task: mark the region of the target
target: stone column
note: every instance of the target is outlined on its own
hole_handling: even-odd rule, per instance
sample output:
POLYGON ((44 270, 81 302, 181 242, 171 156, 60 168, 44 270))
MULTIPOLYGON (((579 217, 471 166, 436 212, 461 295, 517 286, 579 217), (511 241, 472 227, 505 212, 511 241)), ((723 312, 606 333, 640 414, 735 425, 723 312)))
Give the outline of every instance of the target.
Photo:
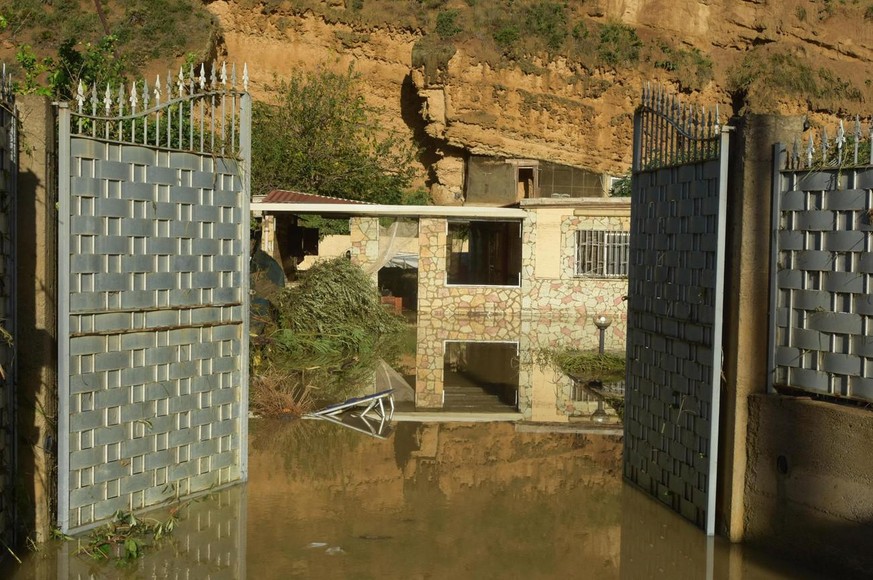
POLYGON ((446 219, 421 218, 419 230, 419 244, 418 297, 416 371, 416 407, 432 408, 442 406, 444 380, 443 371, 443 356, 441 336, 444 332, 443 327, 445 321, 444 302, 439 291, 445 284, 446 262, 446 219))
POLYGON ((717 502, 718 521, 722 523, 719 531, 734 541, 742 541, 744 533, 744 489, 747 467, 747 443, 749 396, 765 392, 767 383, 771 221, 771 205, 773 181, 773 145, 778 142, 789 143, 802 131, 803 118, 749 114, 734 122, 736 131, 731 140, 728 188, 724 319, 724 385, 722 397, 719 455, 719 496, 717 502))
POLYGON ((18 194, 18 328, 17 347, 19 384, 18 399, 18 422, 19 440, 18 477, 23 498, 19 505, 33 510, 21 514, 26 533, 33 533, 36 541, 47 541, 55 519, 56 498, 57 404, 57 216, 56 129, 52 106, 47 98, 35 95, 18 97, 17 104, 20 123, 18 194))
POLYGON ((380 227, 378 218, 364 217, 352 217, 350 221, 350 241, 351 245, 350 254, 351 260, 365 271, 370 273, 373 280, 378 286, 378 270, 370 272, 379 259, 379 237, 380 227))

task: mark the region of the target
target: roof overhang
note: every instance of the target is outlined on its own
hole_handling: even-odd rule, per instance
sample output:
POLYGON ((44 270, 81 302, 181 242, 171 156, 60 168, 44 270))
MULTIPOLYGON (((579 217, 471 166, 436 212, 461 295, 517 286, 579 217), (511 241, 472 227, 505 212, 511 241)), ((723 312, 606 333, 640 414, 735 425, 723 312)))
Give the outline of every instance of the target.
POLYGON ((337 218, 358 217, 397 217, 420 218, 424 217, 447 218, 520 220, 525 218, 527 212, 518 208, 470 206, 441 206, 358 204, 353 203, 339 204, 282 202, 276 203, 252 202, 250 208, 252 212, 306 214, 337 218))

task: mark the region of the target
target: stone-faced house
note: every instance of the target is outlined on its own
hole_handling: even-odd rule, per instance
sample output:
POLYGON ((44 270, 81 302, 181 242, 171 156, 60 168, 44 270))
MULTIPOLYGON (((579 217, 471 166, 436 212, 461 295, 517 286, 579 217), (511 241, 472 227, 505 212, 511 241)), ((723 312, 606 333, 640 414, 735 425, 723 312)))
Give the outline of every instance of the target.
POLYGON ((370 270, 386 261, 387 231, 379 223, 380 216, 418 220, 418 273, 417 314, 418 344, 416 356, 415 401, 419 408, 452 407, 452 397, 464 384, 486 385, 507 407, 516 409, 526 419, 540 421, 567 421, 574 416, 590 416, 597 403, 571 380, 542 362, 544 349, 598 349, 601 334, 593 318, 607 316, 611 323, 603 335, 606 350, 624 351, 630 206, 628 199, 605 197, 599 179, 574 168, 550 167, 543 172, 535 161, 482 159, 471 162, 466 181, 467 203, 462 206, 387 206, 356 204, 272 203, 270 197, 252 207, 266 212, 317 213, 350 218, 351 232, 347 255, 370 270))

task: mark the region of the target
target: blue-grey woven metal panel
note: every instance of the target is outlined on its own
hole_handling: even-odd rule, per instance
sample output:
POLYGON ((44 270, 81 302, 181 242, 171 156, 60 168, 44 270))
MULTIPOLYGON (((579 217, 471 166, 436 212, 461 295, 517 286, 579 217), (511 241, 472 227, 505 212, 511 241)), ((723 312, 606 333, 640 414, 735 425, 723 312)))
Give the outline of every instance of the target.
POLYGON ((59 499, 61 527, 72 532, 92 526, 119 510, 136 510, 242 479, 245 387, 243 379, 247 362, 247 337, 244 330, 248 219, 248 204, 237 162, 207 154, 183 153, 72 136, 70 143, 68 236, 65 240, 69 271, 61 273, 68 285, 68 334, 62 338, 68 372, 61 390, 61 413, 68 417, 62 477, 61 493, 68 489, 68 496, 59 499))
POLYGON ((719 293, 719 201, 721 160, 716 160, 635 173, 631 221, 629 281, 624 468, 624 477, 700 527, 707 527, 707 514, 711 500, 711 455, 717 427, 717 401, 713 402, 715 365, 720 369, 719 293))
POLYGON ((15 510, 14 485, 16 459, 15 410, 16 372, 14 355, 16 319, 16 243, 15 236, 17 184, 17 119, 11 109, 13 101, 5 94, 0 110, 0 370, 0 460, 0 537, 5 545, 14 545, 15 510))
POLYGON ((873 169, 866 167, 859 169, 834 169, 779 172, 773 208, 775 214, 772 325, 773 386, 868 402, 873 400, 873 252, 873 169))

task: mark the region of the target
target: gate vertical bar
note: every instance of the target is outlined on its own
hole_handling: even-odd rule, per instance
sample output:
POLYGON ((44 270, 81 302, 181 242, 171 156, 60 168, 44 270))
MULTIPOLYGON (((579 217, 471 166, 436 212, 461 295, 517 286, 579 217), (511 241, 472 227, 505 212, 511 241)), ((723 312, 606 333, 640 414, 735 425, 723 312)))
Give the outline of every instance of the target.
POLYGON ((58 463, 57 509, 58 527, 65 532, 69 529, 69 501, 70 483, 69 479, 70 451, 69 431, 70 423, 70 359, 69 355, 70 331, 69 273, 70 269, 70 204, 71 158, 71 119, 70 110, 66 103, 59 103, 58 108, 58 285, 58 463))
POLYGON ((723 327, 724 293, 725 269, 727 196, 730 128, 721 128, 720 141, 720 163, 718 193, 716 271, 714 306, 715 313, 712 330, 712 348, 713 360, 711 380, 712 391, 711 408, 711 431, 709 443, 709 468, 706 529, 707 536, 715 535, 715 517, 716 513, 718 454, 719 438, 720 397, 722 370, 723 327))
POLYGON ((771 278, 769 302, 768 346, 767 393, 775 393, 774 385, 776 369, 776 319, 775 314, 777 306, 778 284, 772 279, 778 271, 779 237, 781 217, 781 201, 782 181, 783 177, 781 172, 786 154, 786 148, 782 143, 773 144, 773 156, 771 200, 771 224, 770 265, 771 278))
POLYGON ((242 332, 240 343, 242 365, 240 371, 240 453, 240 479, 245 482, 248 478, 248 457, 246 451, 248 447, 249 349, 250 317, 250 294, 248 290, 250 277, 250 234, 249 230, 251 191, 251 136, 252 102, 250 94, 246 92, 241 95, 240 108, 240 125, 239 132, 242 173, 241 211, 243 216, 240 222, 240 239, 242 244, 241 259, 242 292, 241 301, 243 305, 242 332))
MULTIPOLYGON (((643 133, 642 120, 642 114, 639 110, 634 113, 632 165, 631 179, 633 179, 633 175, 641 169, 642 137, 643 133)), ((633 193, 633 186, 631 190, 633 193)))

